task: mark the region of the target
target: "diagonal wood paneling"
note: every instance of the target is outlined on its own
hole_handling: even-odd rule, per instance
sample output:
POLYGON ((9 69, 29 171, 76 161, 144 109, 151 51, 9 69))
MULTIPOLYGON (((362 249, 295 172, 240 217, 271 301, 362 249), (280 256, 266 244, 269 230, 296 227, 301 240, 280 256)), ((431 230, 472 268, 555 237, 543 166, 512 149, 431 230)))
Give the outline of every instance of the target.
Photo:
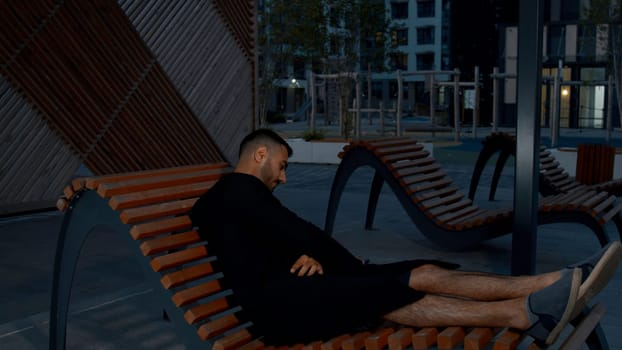
POLYGON ((225 160, 236 161, 238 141, 254 127, 254 13, 254 1, 217 2, 213 1, 121 0, 58 1, 48 0, 17 1, 0 1, 0 103, 0 155, 3 162, 0 168, 0 214, 29 207, 26 203, 51 203, 82 163, 95 174, 101 174, 225 160))
POLYGON ((229 1, 225 7, 240 11, 228 14, 232 18, 225 18, 220 6, 215 6, 213 1, 124 0, 119 0, 120 5, 169 78, 229 161, 233 163, 237 160, 237 153, 240 140, 254 127, 255 105, 255 74, 254 57, 251 61, 248 55, 255 56, 251 46, 254 41, 254 22, 254 1, 229 1), (247 24, 244 29, 232 30, 231 22, 240 21, 247 24))
POLYGON ((255 44, 254 37, 256 15, 255 4, 255 0, 234 1, 228 0, 213 0, 219 12, 233 33, 236 41, 243 49, 248 59, 252 61, 254 60, 254 54, 255 44))
POLYGON ((77 155, 71 152, 67 148, 26 100, 4 79, 0 78, 0 216, 10 213, 53 206, 57 199, 63 187, 76 171, 80 165, 80 161, 77 155))
POLYGON ((39 2, 5 2, 0 10, 0 20, 7 39, 0 54, 4 75, 23 92, 59 133, 92 172, 98 174, 165 167, 223 160, 222 155, 162 70, 116 3, 110 0, 84 1, 75 0, 52 5, 39 2))

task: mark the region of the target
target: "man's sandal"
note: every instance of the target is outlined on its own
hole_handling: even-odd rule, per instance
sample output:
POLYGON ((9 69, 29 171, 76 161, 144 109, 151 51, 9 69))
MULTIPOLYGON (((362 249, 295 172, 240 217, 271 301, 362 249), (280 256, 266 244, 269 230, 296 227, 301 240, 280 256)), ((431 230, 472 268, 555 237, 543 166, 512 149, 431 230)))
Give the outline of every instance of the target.
POLYGON ((575 305, 579 292, 582 277, 582 272, 580 268, 562 270, 560 279, 556 282, 549 286, 528 296, 526 303, 527 312, 531 325, 525 332, 531 336, 536 340, 547 345, 553 344, 570 320, 575 310, 575 305))

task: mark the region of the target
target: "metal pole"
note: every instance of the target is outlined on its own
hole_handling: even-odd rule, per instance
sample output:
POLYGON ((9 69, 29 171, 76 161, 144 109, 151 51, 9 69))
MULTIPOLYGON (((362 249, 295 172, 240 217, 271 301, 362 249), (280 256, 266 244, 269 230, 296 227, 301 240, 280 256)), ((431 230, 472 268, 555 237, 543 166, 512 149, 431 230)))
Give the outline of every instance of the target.
POLYGON ((311 71, 309 75, 309 85, 311 101, 311 113, 309 123, 310 132, 312 133, 314 132, 315 120, 315 116, 317 112, 317 109, 315 93, 316 93, 315 88, 316 90, 315 83, 315 77, 313 72, 311 71))
POLYGON ((357 75, 355 79, 356 87, 356 112, 355 116, 356 120, 355 119, 356 131, 356 139, 359 139, 361 134, 361 117, 360 119, 361 113, 361 84, 360 80, 357 75))
POLYGON ((456 68, 454 71, 454 93, 453 97, 454 105, 454 122, 455 138, 454 136, 456 142, 460 141, 460 122, 459 117, 460 113, 459 86, 460 71, 456 68))
POLYGON ((474 103, 473 116, 472 137, 477 139, 477 128, 479 121, 479 115, 480 111, 479 100, 480 91, 479 82, 479 68, 477 65, 474 70, 474 103))
POLYGON ((380 121, 380 126, 381 134, 384 135, 384 104, 382 100, 380 100, 379 103, 380 121))
POLYGON ((436 88, 435 77, 432 73, 430 76, 430 101, 429 105, 430 113, 430 120, 433 124, 437 124, 435 122, 435 108, 436 100, 435 102, 436 96, 436 88))
POLYGON ((609 75, 608 79, 607 90, 607 102, 606 125, 606 141, 608 145, 611 141, 612 121, 613 104, 612 102, 613 100, 613 76, 609 75))
POLYGON ((557 147, 558 143, 559 132, 560 104, 560 86, 561 80, 562 62, 560 59, 558 62, 558 68, 556 74, 554 75, 554 79, 552 95, 552 107, 550 119, 551 147, 557 147))
MULTIPOLYGON (((372 89, 371 69, 371 65, 372 64, 368 63, 368 69, 367 80, 368 84, 367 89, 367 109, 369 110, 371 109, 372 89)), ((370 125, 372 125, 372 113, 373 112, 369 111, 367 113, 369 126, 370 125)))
POLYGON ((403 91, 402 93, 403 85, 401 73, 401 70, 397 70, 397 74, 398 94, 397 98, 396 115, 396 136, 401 136, 401 119, 402 103, 402 99, 403 91))
POLYGON ((535 270, 535 262, 537 243, 538 217, 538 191, 540 128, 539 123, 541 110, 541 100, 540 93, 541 87, 543 11, 544 0, 524 0, 519 2, 518 49, 517 132, 517 144, 515 174, 514 203, 514 228, 512 236, 512 274, 517 275, 533 274, 535 270))
POLYGON ((492 79, 493 87, 493 95, 492 118, 492 132, 496 132, 498 124, 499 102, 499 78, 497 77, 498 71, 498 67, 493 67, 493 75, 492 79))

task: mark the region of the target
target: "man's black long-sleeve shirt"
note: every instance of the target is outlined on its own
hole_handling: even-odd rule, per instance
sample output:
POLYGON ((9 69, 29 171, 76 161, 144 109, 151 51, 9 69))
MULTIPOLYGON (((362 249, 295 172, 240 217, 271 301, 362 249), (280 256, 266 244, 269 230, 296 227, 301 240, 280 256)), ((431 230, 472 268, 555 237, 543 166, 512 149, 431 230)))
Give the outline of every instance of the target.
POLYGON ((433 263, 454 269, 457 265, 434 261, 416 260, 382 265, 364 264, 340 244, 317 227, 284 207, 262 181, 252 175, 233 173, 225 176, 197 201, 192 211, 191 218, 201 235, 208 243, 208 249, 218 257, 219 268, 223 271, 227 285, 231 287, 237 300, 257 329, 270 344, 291 344, 329 338, 381 320, 382 315, 415 301, 424 295, 420 292, 412 289, 399 280, 412 269, 424 263, 433 263), (301 277, 290 272, 292 265, 303 254, 316 259, 322 266, 325 274, 301 277))

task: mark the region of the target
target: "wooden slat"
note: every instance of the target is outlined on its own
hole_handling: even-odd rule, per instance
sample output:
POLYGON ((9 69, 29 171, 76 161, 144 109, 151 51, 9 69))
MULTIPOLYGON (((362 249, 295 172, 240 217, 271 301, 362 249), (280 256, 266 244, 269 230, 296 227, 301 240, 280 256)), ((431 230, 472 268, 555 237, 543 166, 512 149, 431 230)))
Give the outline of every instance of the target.
POLYGON ((408 186, 419 183, 423 182, 436 180, 440 178, 446 177, 446 172, 442 170, 436 172, 427 174, 422 174, 413 176, 409 176, 405 177, 399 179, 399 182, 404 186, 408 186))
POLYGON ((556 175, 564 172, 564 169, 560 168, 553 168, 555 169, 545 170, 547 171, 542 171, 541 174, 546 177, 549 178, 556 175))
POLYGON ((204 283, 176 292, 172 297, 174 304, 178 307, 184 306, 206 297, 212 295, 217 292, 222 291, 222 286, 218 280, 211 280, 204 283))
POLYGON ((593 216, 597 216, 598 215, 602 212, 609 206, 613 204, 617 199, 617 197, 612 195, 591 209, 591 212, 593 216))
POLYGON ((569 178, 569 174, 564 172, 561 173, 556 175, 548 176, 547 177, 548 180, 554 183, 558 183, 561 181, 569 178))
MULTIPOLYGON (((410 176, 419 174, 424 173, 429 173, 441 169, 441 165, 435 162, 430 162, 430 164, 425 166, 412 167, 396 170, 393 175, 398 178, 410 176)), ((428 158, 424 160, 430 160, 428 158)))
POLYGON ((602 191, 603 192, 594 193, 595 191, 591 191, 588 193, 593 193, 595 194, 588 199, 586 200, 582 203, 582 206, 587 208, 591 208, 602 202, 604 200, 609 196, 609 193, 602 191))
POLYGON ((510 330, 506 330, 496 339, 494 345, 493 350, 515 350, 520 341, 521 337, 522 336, 518 333, 510 330))
POLYGON ((596 191, 586 191, 581 195, 572 200, 568 202, 568 208, 574 209, 575 208, 581 206, 589 199, 595 196, 596 195, 596 191))
POLYGON ((179 185, 199 182, 216 180, 223 175, 231 172, 231 168, 217 168, 188 173, 176 174, 134 179, 116 182, 100 183, 97 189, 98 194, 105 198, 116 195, 159 188, 175 186, 179 185))
POLYGON ((243 329, 219 339, 214 343, 213 350, 226 350, 235 349, 253 340, 251 335, 249 331, 245 329, 243 329))
POLYGON ((483 350, 490 342, 494 336, 493 331, 489 328, 475 328, 468 333, 464 339, 464 350, 483 350))
POLYGON ((260 340, 256 339, 252 341, 239 347, 238 346, 238 350, 259 350, 268 349, 264 346, 266 345, 260 340))
POLYGON ((130 230, 130 233, 134 240, 139 240, 165 233, 176 231, 189 229, 192 227, 192 223, 190 219, 187 215, 163 219, 153 222, 134 225, 130 230))
POLYGON ((407 189, 407 194, 412 195, 421 191, 425 191, 430 189, 434 189, 448 186, 449 185, 453 182, 450 178, 446 177, 437 181, 430 182, 416 185, 417 186, 409 186, 407 189))
POLYGON ((373 151, 376 156, 380 157, 398 154, 409 153, 416 152, 421 150, 425 147, 423 145, 415 143, 411 143, 413 144, 408 144, 404 145, 389 147, 383 147, 375 148, 373 151))
POLYGON ((344 334, 335 337, 327 341, 323 342, 321 346, 321 350, 338 350, 342 349, 342 343, 347 339, 351 337, 349 334, 344 334))
POLYGON ((461 327, 448 327, 438 334, 437 345, 439 350, 450 350, 456 347, 462 343, 465 336, 465 330, 461 327))
POLYGON ((122 222, 126 224, 132 224, 167 216, 175 216, 185 214, 191 210, 198 198, 187 199, 157 204, 136 208, 127 209, 122 211, 120 217, 122 222))
POLYGON ((578 189, 587 188, 587 186, 579 183, 575 181, 572 182, 566 185, 559 187, 559 190, 564 192, 567 191, 578 189))
POLYGON ((206 246, 199 246, 175 252, 153 258, 151 262, 151 266, 153 270, 158 272, 166 270, 176 266, 179 266, 189 262, 198 260, 202 258, 206 258, 208 256, 206 246))
POLYGON ((574 184, 574 179, 570 177, 569 177, 562 180, 556 182, 553 184, 557 187, 560 187, 569 185, 574 184))
POLYGON ((393 137, 389 138, 379 138, 368 140, 359 141, 355 141, 351 142, 352 145, 356 145, 360 144, 364 147, 367 147, 371 149, 379 147, 387 147, 406 144, 416 143, 417 141, 410 137, 393 137))
POLYGON ((460 230, 483 225, 494 221, 499 222, 503 219, 509 220, 513 214, 513 210, 506 208, 500 208, 495 210, 486 210, 477 215, 468 218, 468 219, 455 224, 453 225, 460 230))
POLYGON ((382 350, 388 343, 388 337, 394 332, 394 328, 384 328, 375 332, 369 336, 365 340, 365 346, 367 350, 382 350))
MULTIPOLYGON (((301 347, 300 350, 321 350, 322 342, 320 341, 314 341, 314 342, 307 344, 301 347)), ((281 350, 285 350, 287 349, 283 349, 281 350)), ((287 348, 286 346, 285 348, 287 348)))
POLYGON ((457 186, 453 185, 451 186, 443 187, 439 189, 426 192, 419 192, 413 196, 413 202, 418 203, 430 199, 443 196, 450 195, 454 193, 460 189, 457 186))
POLYGON ((160 237, 143 242, 140 246, 143 255, 148 256, 163 252, 168 250, 172 250, 187 246, 191 244, 199 242, 201 238, 196 230, 187 232, 170 235, 171 236, 160 237))
POLYGON ((215 181, 207 181, 205 182, 193 183, 170 187, 156 189, 114 196, 110 199, 109 204, 114 210, 118 210, 136 207, 173 200, 194 197, 199 197, 215 184, 215 181))
POLYGON ((412 337, 414 333, 413 329, 409 327, 405 327, 398 330, 392 334, 388 338, 388 345, 390 350, 398 350, 405 349, 410 346, 411 346, 412 342, 412 337))
POLYGON ((416 167, 424 165, 429 164, 436 161, 435 157, 430 157, 430 153, 426 149, 421 151, 417 152, 409 159, 403 160, 393 163, 389 164, 385 164, 390 171, 394 172, 400 169, 403 169, 411 167, 416 167))
POLYGON ((206 164, 176 167, 161 169, 147 171, 123 173, 112 175, 88 178, 86 181, 86 188, 95 190, 101 184, 111 182, 125 181, 167 175, 188 173, 212 169, 219 168, 224 168, 230 165, 227 163, 215 163, 211 164, 206 164))
POLYGON ((63 190, 63 195, 66 196, 64 197, 69 199, 73 198, 74 194, 76 193, 73 188, 72 186, 68 185, 66 186, 65 186, 63 190))
POLYGON ((613 218, 614 216, 619 214, 622 209, 622 204, 618 204, 617 206, 613 207, 604 214, 601 217, 599 221, 602 225, 603 224, 607 222, 613 218))
POLYGON ((461 209, 472 204, 471 200, 467 198, 464 198, 466 199, 451 204, 449 205, 437 207, 432 209, 428 210, 429 215, 433 216, 431 217, 436 217, 443 214, 457 210, 461 209))
POLYGON ((463 198, 464 196, 462 193, 458 192, 447 196, 439 197, 421 202, 421 206, 428 209, 431 209, 441 205, 444 205, 455 202, 463 198))
POLYGON ((239 325, 240 322, 233 312, 232 314, 225 315, 218 318, 205 323, 199 326, 197 333, 202 340, 207 340, 214 337, 219 335, 239 325))
POLYGON ((479 216, 486 216, 490 215, 490 213, 489 209, 485 208, 481 208, 476 211, 472 212, 467 215, 455 218, 451 220, 445 220, 445 222, 449 225, 455 226, 455 229, 461 230, 461 224, 467 221, 470 221, 474 219, 479 216))
POLYGON ((413 350, 427 350, 433 346, 437 343, 438 330, 435 328, 423 328, 415 333, 412 337, 413 350))
POLYGON ((540 162, 540 169, 543 170, 547 170, 558 167, 560 162, 554 161, 549 163, 544 163, 540 162))
POLYGON ((476 205, 469 205, 469 206, 462 208, 463 209, 453 211, 436 217, 437 220, 446 225, 451 221, 461 217, 466 216, 479 210, 479 207, 476 205))
POLYGON ((188 267, 187 267, 179 271, 172 272, 165 275, 161 278, 161 282, 165 289, 170 289, 189 282, 211 275, 214 271, 212 264, 209 262, 206 262, 188 267))
POLYGON ((226 310, 230 307, 226 299, 224 297, 190 308, 185 312, 184 317, 188 324, 194 324, 200 321, 204 320, 213 315, 226 310))
POLYGON ((83 177, 78 177, 80 178, 76 178, 71 181, 71 185, 74 191, 76 191, 76 192, 82 189, 86 188, 86 186, 87 178, 83 177))
POLYGON ((426 152, 424 150, 420 151, 419 151, 404 153, 393 154, 381 157, 380 160, 384 163, 388 164, 395 163, 399 161, 414 159, 421 158, 422 153, 420 152, 426 152))
POLYGON ((363 331, 365 332, 360 332, 355 334, 351 337, 343 341, 342 346, 343 350, 359 350, 364 349, 365 345, 365 339, 372 334, 368 331, 363 331))

